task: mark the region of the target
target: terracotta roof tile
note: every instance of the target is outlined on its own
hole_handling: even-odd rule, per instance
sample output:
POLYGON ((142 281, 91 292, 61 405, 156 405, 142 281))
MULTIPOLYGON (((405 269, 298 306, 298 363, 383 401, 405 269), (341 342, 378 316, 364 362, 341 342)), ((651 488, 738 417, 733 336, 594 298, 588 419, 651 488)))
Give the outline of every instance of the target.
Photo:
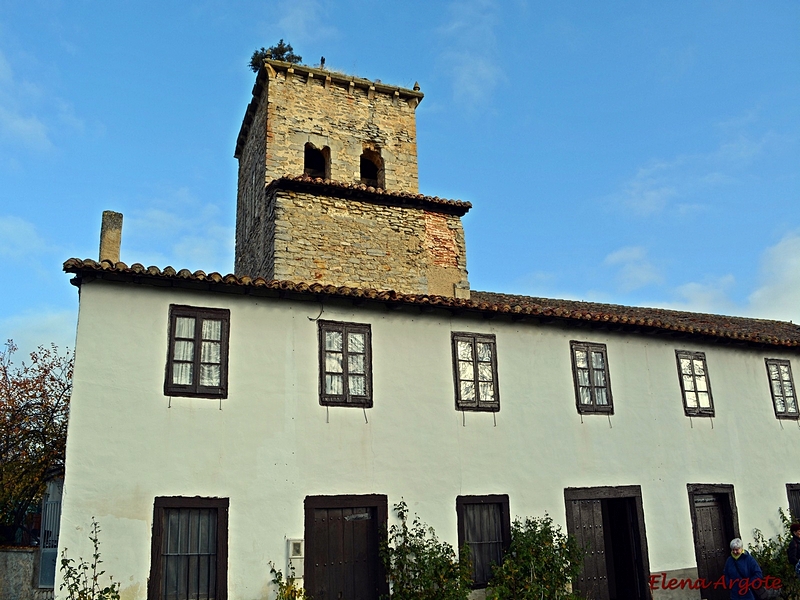
POLYGON ((310 192, 320 196, 351 197, 375 203, 420 207, 439 212, 445 212, 462 216, 473 207, 470 202, 429 196, 407 192, 391 191, 362 184, 340 182, 327 179, 309 177, 305 175, 294 176, 286 175, 270 182, 267 187, 267 193, 276 188, 310 192))
POLYGON ((612 323, 627 327, 645 327, 645 331, 697 335, 712 341, 737 341, 745 343, 790 348, 800 348, 800 326, 788 322, 660 309, 543 298, 487 292, 473 291, 469 300, 440 296, 402 294, 394 291, 343 287, 313 283, 302 283, 225 275, 183 269, 177 272, 171 266, 160 269, 154 266, 146 267, 138 263, 129 266, 124 263, 71 258, 62 265, 65 272, 76 274, 79 278, 96 277, 147 284, 170 280, 175 284, 206 282, 210 285, 273 290, 296 294, 372 300, 400 305, 434 306, 457 311, 473 311, 521 317, 531 317, 576 323, 612 323))

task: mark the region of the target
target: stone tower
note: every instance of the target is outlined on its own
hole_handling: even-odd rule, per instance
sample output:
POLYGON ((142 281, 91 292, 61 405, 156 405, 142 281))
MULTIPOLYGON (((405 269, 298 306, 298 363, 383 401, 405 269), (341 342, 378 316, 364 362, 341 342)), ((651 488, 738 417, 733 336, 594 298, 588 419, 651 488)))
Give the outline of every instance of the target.
POLYGON ((472 207, 469 203, 418 194, 415 111, 423 96, 416 84, 413 91, 319 69, 266 59, 258 75, 237 141, 235 157, 239 160, 235 273, 244 276, 404 292, 469 298, 464 234, 460 218, 472 207))

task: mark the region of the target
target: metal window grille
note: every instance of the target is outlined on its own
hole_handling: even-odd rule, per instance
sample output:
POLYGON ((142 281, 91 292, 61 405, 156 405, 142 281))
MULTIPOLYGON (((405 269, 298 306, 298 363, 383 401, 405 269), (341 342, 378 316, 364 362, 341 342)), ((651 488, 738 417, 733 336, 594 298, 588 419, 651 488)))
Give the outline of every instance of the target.
POLYGON ((162 600, 212 600, 216 599, 217 531, 217 509, 199 509, 165 508, 164 513, 164 530, 161 553, 163 579, 162 600))

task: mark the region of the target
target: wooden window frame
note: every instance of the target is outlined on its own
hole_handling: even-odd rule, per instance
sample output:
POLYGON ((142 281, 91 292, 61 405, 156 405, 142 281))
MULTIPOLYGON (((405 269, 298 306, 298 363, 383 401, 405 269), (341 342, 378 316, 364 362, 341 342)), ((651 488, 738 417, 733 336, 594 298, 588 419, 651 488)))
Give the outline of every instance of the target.
POLYGON ((570 353, 577 411, 581 414, 614 414, 614 408, 607 348, 606 344, 591 342, 570 340, 570 353), (593 374, 595 370, 592 365, 591 358, 591 352, 602 352, 604 363, 603 370, 606 382, 605 388, 607 393, 607 405, 597 405, 595 388, 604 386, 595 386, 593 374), (589 387, 592 403, 584 405, 581 401, 580 386, 576 356, 576 350, 583 350, 587 352, 590 385, 589 387))
MULTIPOLYGON (((677 368, 682 399, 685 415, 691 417, 715 417, 715 410, 713 396, 707 362, 705 352, 685 350, 675 350, 677 368), (682 358, 691 360, 702 360, 705 375, 704 376, 706 384, 710 407, 706 408, 699 406, 699 398, 697 407, 689 407, 687 401, 687 395, 684 385, 682 367, 680 362, 682 358)), ((696 381, 697 377, 694 373, 694 366, 693 368, 692 380, 696 381)), ((697 387, 695 384, 695 393, 697 387)))
MULTIPOLYGON (((781 419, 797 420, 800 419, 800 401, 797 396, 796 389, 794 384, 791 366, 791 361, 784 359, 777 359, 765 358, 765 362, 773 407, 776 418, 781 419), (795 411, 792 412, 787 409, 782 412, 778 410, 776 399, 772 383, 773 381, 769 369, 771 365, 779 367, 784 366, 788 368, 789 376, 789 382, 791 383, 795 405, 795 411)), ((784 403, 786 407, 786 397, 783 379, 778 379, 783 393, 784 403)))
POLYGON ((488 334, 464 332, 451 332, 451 340, 456 410, 463 411, 490 412, 500 412, 500 407, 497 348, 496 335, 488 334), (470 404, 465 402, 461 396, 457 341, 467 341, 472 344, 473 354, 473 381, 475 393, 475 403, 470 404), (492 349, 492 381, 494 388, 494 399, 490 401, 481 400, 478 375, 477 342, 490 344, 492 349))
POLYGON ((800 520, 800 483, 787 483, 786 486, 787 495, 787 499, 789 502, 790 515, 794 514, 793 515, 795 522, 800 520), (793 493, 797 495, 797 501, 794 503, 792 501, 792 497, 793 493), (796 512, 792 513, 793 503, 795 504, 794 508, 796 512))
MULTIPOLYGON (((509 504, 509 497, 506 493, 501 495, 477 495, 457 496, 456 503, 459 556, 464 547, 467 543, 466 539, 464 509, 465 505, 486 504, 499 504, 501 508, 501 531, 504 555, 508 550, 511 542, 511 526, 509 504)), ((487 587, 488 581, 486 582, 473 582, 472 589, 482 589, 487 587)))
POLYGON ((228 365, 230 321, 230 310, 188 306, 184 305, 170 305, 168 337, 168 349, 164 388, 164 395, 169 396, 225 399, 228 395, 228 365), (192 385, 181 385, 173 383, 173 372, 177 317, 190 317, 195 318, 194 355, 194 363, 192 385), (222 324, 220 339, 220 386, 200 386, 200 379, 202 323, 203 319, 221 320, 222 324))
POLYGON ((216 581, 215 600, 227 600, 228 531, 228 519, 229 499, 216 497, 175 497, 156 497, 154 501, 150 569, 147 592, 147 600, 162 600, 163 579, 162 558, 161 550, 163 541, 165 509, 217 509, 216 581))
POLYGON ((373 402, 372 354, 371 345, 371 325, 337 321, 319 320, 318 324, 319 392, 319 404, 325 406, 335 406, 365 408, 372 408, 373 402), (341 332, 343 337, 342 358, 342 376, 343 393, 339 395, 325 393, 325 363, 325 331, 336 331, 341 332), (365 386, 366 394, 362 396, 354 396, 349 393, 347 334, 352 332, 365 334, 365 386))

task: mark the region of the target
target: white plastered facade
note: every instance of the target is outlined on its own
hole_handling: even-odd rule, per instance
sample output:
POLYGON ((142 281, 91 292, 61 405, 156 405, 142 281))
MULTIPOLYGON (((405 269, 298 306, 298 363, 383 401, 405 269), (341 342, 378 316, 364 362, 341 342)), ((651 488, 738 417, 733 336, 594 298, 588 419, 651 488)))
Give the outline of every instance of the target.
POLYGON ((100 281, 82 284, 60 545, 72 556, 91 554, 87 535, 92 515, 100 522, 103 568, 121 582, 123 600, 146 598, 154 498, 158 496, 229 497, 228 598, 245 600, 272 598, 268 562, 286 563, 286 539, 304 537, 303 500, 308 495, 387 494, 390 505, 402 499, 447 542, 457 545, 456 496, 478 494, 508 494, 512 516, 548 514, 565 526, 565 487, 640 485, 651 573, 691 568, 696 564, 687 483, 733 484, 740 528, 746 542, 755 526, 769 535, 777 532, 777 507, 787 505, 785 484, 800 480, 794 457, 800 456, 800 430, 796 422, 775 419, 764 358, 796 359, 794 352, 704 343, 700 341, 511 320, 437 310, 423 313, 412 307, 389 311, 381 304, 279 298, 100 281), (170 304, 230 309, 229 389, 225 400, 167 397, 163 394, 170 304), (318 318, 371 325, 374 406, 368 410, 320 406, 317 324, 318 318), (497 413, 462 413, 455 409, 451 340, 453 330, 496 335, 501 410, 497 413), (606 343, 615 414, 580 416, 576 409, 569 340, 606 343), (684 416, 674 350, 705 351, 716 412, 714 420, 684 416))

